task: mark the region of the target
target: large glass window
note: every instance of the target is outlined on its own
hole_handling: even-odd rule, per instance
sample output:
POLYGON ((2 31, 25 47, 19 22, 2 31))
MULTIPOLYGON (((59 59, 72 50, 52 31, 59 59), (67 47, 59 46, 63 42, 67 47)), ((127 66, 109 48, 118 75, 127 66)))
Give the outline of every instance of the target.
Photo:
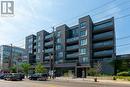
POLYGON ((87 34, 87 30, 84 30, 80 31, 80 36, 86 36, 87 34))
POLYGON ((61 45, 57 45, 56 47, 56 51, 57 50, 61 49, 61 45))
POLYGON ((85 28, 86 26, 86 22, 81 22, 80 24, 80 28, 85 28))
POLYGON ((59 52, 58 55, 58 57, 61 57, 59 58, 63 57, 63 52, 59 52))
POLYGON ((40 42, 38 42, 38 47, 40 47, 40 42))
POLYGON ((72 32, 72 36, 74 36, 78 35, 79 31, 78 33, 78 29, 73 29, 72 32))
POLYGON ((82 58, 82 62, 84 63, 88 62, 88 57, 87 56, 82 58))
POLYGON ((80 52, 81 56, 82 54, 86 54, 87 50, 86 48, 80 48, 80 52))
POLYGON ((41 35, 37 36, 37 39, 40 40, 40 36, 41 35))
POLYGON ((57 43, 61 43, 61 38, 57 38, 57 42, 56 40, 57 43))
POLYGON ((58 31, 57 33, 57 37, 60 37, 61 35, 61 31, 58 31))
POLYGON ((40 53, 40 49, 38 48, 37 52, 38 50, 38 53, 40 53))
POLYGON ((31 43, 33 42, 33 38, 31 38, 28 40, 30 44, 31 43))
POLYGON ((30 49, 32 49, 32 44, 31 44, 27 47, 30 49))
POLYGON ((83 46, 83 45, 87 45, 87 39, 81 39, 80 41, 80 45, 83 46))

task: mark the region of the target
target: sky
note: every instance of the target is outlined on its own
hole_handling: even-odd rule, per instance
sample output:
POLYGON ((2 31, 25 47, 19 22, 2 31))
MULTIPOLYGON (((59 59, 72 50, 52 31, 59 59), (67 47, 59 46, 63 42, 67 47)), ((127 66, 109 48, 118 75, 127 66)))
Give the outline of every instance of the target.
MULTIPOLYGON (((49 32, 53 31, 52 30, 51 27, 53 26, 57 27, 58 25, 67 24, 69 27, 78 23, 78 19, 84 16, 89 15, 90 15, 93 21, 96 22, 115 16, 113 17, 117 18, 130 13, 130 0, 14 0, 14 16, 12 17, 8 16, 6 17, 0 16, 0 45, 10 45, 11 43, 15 46, 24 47, 25 43, 25 37, 31 34, 34 34, 39 31, 44 29, 45 30, 49 32), (99 8, 94 10, 92 9, 97 8, 97 7, 99 8), (104 3, 109 3, 104 5, 103 6, 104 3)), ((115 21, 116 41, 116 48, 117 54, 126 54, 130 53, 130 45, 123 46, 119 46, 121 45, 130 43, 130 38, 120 39, 119 38, 130 36, 130 26, 129 28, 130 22, 130 17, 125 17, 127 18, 123 18, 116 20, 115 21)))

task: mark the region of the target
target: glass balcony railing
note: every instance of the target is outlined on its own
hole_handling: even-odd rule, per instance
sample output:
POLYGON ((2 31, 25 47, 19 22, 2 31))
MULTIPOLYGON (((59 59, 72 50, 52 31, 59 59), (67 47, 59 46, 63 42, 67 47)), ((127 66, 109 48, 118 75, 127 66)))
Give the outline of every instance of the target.
POLYGON ((106 50, 104 51, 94 52, 94 56, 98 57, 103 56, 107 56, 112 55, 113 51, 114 50, 106 50))
POLYGON ((112 32, 108 32, 100 34, 94 35, 93 39, 100 39, 105 38, 103 39, 108 38, 109 38, 113 36, 113 32, 111 31, 112 32))
POLYGON ((67 58, 76 58, 80 55, 79 54, 77 51, 76 53, 68 54, 67 53, 67 58))
POLYGON ((45 49, 45 53, 49 53, 53 51, 53 48, 49 48, 51 49, 45 49))
POLYGON ((53 37, 53 33, 50 34, 46 36, 45 35, 45 39, 48 39, 53 37))
POLYGON ((50 56, 45 56, 45 60, 49 60, 50 58, 50 56))
POLYGON ((53 41, 49 41, 51 42, 47 42, 46 41, 45 46, 53 45, 53 41))
POLYGON ((67 43, 68 42, 78 41, 79 37, 73 37, 75 38, 71 38, 67 39, 67 43))
POLYGON ((78 49, 79 47, 79 45, 74 45, 72 46, 68 46, 67 49, 68 50, 78 49))
POLYGON ((104 47, 109 46, 113 46, 113 41, 104 41, 106 42, 98 43, 94 44, 93 47, 96 48, 104 47))
POLYGON ((103 28, 108 27, 113 25, 113 23, 111 22, 106 22, 108 23, 101 24, 94 27, 94 30, 102 29, 103 28))

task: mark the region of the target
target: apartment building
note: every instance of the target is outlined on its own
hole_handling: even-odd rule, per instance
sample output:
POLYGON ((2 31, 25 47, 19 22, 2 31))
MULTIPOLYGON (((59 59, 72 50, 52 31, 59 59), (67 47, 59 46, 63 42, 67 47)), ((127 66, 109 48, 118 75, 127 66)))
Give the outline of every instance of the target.
POLYGON ((25 49, 17 47, 12 46, 14 47, 12 47, 7 45, 1 45, 0 48, 0 69, 4 71, 9 71, 9 68, 18 64, 24 63, 29 61, 27 61, 26 53, 25 49))
POLYGON ((26 48, 28 52, 29 58, 28 56, 29 62, 30 64, 38 62, 44 63, 42 64, 49 69, 50 68, 52 59, 54 64, 53 63, 54 68, 56 71, 57 75, 62 75, 70 70, 74 73, 75 76, 80 77, 82 76, 82 72, 84 71, 86 75, 87 69, 89 69, 91 67, 95 67, 97 63, 100 63, 101 65, 101 72, 106 73, 113 73, 113 67, 110 66, 109 63, 111 61, 115 58, 116 55, 115 50, 115 34, 114 23, 114 19, 113 17, 99 22, 94 23, 89 15, 84 17, 80 18, 78 24, 70 27, 65 24, 57 27, 55 29, 53 32, 48 32, 44 30, 37 32, 37 34, 35 35, 31 35, 26 37, 26 48))

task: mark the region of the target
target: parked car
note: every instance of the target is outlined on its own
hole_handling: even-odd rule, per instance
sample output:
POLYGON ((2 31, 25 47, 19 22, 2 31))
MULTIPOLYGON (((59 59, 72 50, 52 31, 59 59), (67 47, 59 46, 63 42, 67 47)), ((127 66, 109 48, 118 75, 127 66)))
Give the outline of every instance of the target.
POLYGON ((33 80, 46 81, 48 79, 48 75, 47 74, 37 73, 38 74, 33 74, 28 77, 30 78, 28 79, 33 80))
POLYGON ((7 74, 3 73, 1 74, 0 75, 0 79, 4 79, 4 76, 7 74))
POLYGON ((13 73, 11 74, 7 74, 4 76, 4 80, 11 81, 21 81, 23 79, 21 75, 17 73, 13 73))

